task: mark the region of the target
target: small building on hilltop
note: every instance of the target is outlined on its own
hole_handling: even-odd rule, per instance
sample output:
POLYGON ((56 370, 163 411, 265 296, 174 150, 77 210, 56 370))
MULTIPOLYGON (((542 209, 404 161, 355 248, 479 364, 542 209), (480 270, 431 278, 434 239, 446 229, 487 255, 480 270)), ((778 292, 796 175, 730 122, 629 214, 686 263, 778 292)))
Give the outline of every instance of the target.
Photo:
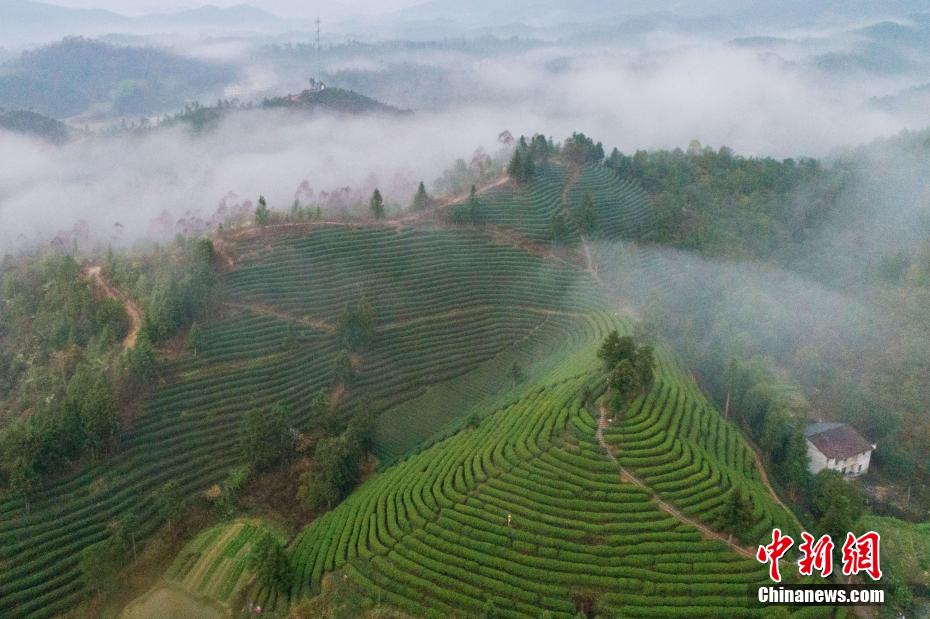
POLYGON ((844 423, 828 422, 818 422, 807 426, 805 434, 810 461, 809 468, 813 475, 824 469, 839 471, 847 478, 856 477, 865 473, 869 467, 871 455, 876 446, 870 443, 850 425, 844 423))

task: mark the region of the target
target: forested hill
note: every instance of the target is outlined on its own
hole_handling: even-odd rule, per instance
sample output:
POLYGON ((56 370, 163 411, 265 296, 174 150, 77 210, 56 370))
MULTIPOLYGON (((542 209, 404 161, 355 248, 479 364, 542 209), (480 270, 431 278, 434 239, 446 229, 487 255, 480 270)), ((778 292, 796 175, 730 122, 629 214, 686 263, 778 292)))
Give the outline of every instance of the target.
POLYGON ((71 132, 65 124, 57 120, 30 111, 16 110, 5 111, 0 108, 0 129, 35 136, 52 143, 62 143, 67 140, 71 132))
POLYGON ((226 66, 188 58, 158 48, 119 46, 80 37, 70 37, 56 43, 26 52, 6 66, 0 77, 0 106, 16 109, 27 109, 59 119, 79 114, 96 104, 106 105, 116 114, 134 115, 156 113, 180 106, 184 102, 215 88, 220 88, 234 78, 234 72, 226 66))
POLYGON ((353 114, 373 113, 400 114, 404 111, 353 91, 334 87, 329 87, 320 91, 305 91, 296 96, 279 97, 265 100, 262 105, 267 108, 287 108, 311 110, 323 110, 353 114))
POLYGON ((273 110, 288 110, 297 113, 311 113, 315 112, 358 115, 367 114, 387 114, 391 115, 411 113, 380 102, 353 91, 332 87, 320 91, 305 91, 298 95, 288 95, 265 99, 258 105, 237 101, 222 100, 215 105, 206 106, 199 103, 189 104, 180 112, 164 119, 158 126, 182 125, 195 132, 213 129, 225 118, 234 113, 247 113, 258 109, 273 110))

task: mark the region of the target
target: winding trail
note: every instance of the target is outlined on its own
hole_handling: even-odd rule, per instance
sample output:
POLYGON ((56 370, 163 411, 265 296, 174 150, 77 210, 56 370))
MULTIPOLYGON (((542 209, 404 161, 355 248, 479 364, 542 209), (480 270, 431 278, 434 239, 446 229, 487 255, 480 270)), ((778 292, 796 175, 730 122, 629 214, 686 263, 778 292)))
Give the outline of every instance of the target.
POLYGON ((586 269, 590 274, 599 284, 603 284, 603 283, 598 273, 597 264, 593 262, 593 257, 588 244, 587 240, 584 235, 580 236, 585 259, 586 269))
POLYGON ((122 345, 125 350, 134 347, 141 327, 141 313, 134 301, 128 297, 121 294, 103 278, 101 266, 96 266, 88 266, 86 270, 87 274, 105 294, 109 298, 121 302, 130 320, 130 329, 123 340, 122 345))
POLYGON ((647 484, 621 466, 616 456, 616 449, 604 440, 604 429, 609 425, 606 404, 602 401, 597 403, 599 414, 596 435, 597 442, 604 449, 608 456, 620 468, 621 481, 632 483, 646 491, 651 495, 651 500, 663 511, 669 514, 681 522, 698 529, 705 538, 721 541, 733 550, 746 557, 755 559, 756 549, 739 545, 732 542, 729 536, 716 532, 705 525, 685 515, 675 507, 658 497, 647 484))

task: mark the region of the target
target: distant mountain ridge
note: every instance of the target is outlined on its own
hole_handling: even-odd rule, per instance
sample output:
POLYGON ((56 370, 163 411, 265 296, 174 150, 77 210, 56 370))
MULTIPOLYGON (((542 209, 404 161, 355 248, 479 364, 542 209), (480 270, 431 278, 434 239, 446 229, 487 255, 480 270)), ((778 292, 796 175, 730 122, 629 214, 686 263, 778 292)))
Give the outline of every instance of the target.
POLYGON ((13 110, 7 111, 0 108, 0 130, 4 130, 38 137, 49 142, 59 144, 67 141, 71 132, 67 126, 59 121, 36 113, 22 110, 13 110))
POLYGON ((163 28, 210 30, 224 28, 232 28, 248 31, 262 30, 270 28, 282 28, 289 25, 289 20, 284 20, 262 9, 246 4, 241 4, 225 8, 207 4, 199 8, 182 11, 129 16, 103 9, 83 9, 71 8, 30 0, 3 0, 0 4, 0 34, 6 44, 20 45, 35 41, 50 41, 69 35, 98 36, 114 32, 135 33, 153 32, 163 28))
POLYGON ((223 86, 236 76, 231 67, 178 55, 166 50, 153 47, 119 46, 81 37, 70 37, 56 43, 25 52, 17 59, 6 63, 0 77, 0 106, 12 109, 25 109, 61 119, 83 113, 93 106, 108 106, 110 111, 118 115, 150 114, 176 108, 186 101, 223 86))
POLYGON ((859 19, 864 18, 878 18, 930 11, 930 0, 890 0, 880 3, 864 0, 710 0, 698 3, 686 3, 679 0, 630 0, 620 3, 606 0, 513 0, 505 4, 492 0, 474 0, 465 4, 454 0, 430 0, 392 13, 391 18, 398 22, 452 21, 473 28, 488 27, 508 23, 522 23, 534 26, 549 26, 627 18, 656 13, 670 13, 682 18, 725 17, 746 26, 758 26, 763 23, 775 25, 796 25, 822 23, 835 18, 859 19))

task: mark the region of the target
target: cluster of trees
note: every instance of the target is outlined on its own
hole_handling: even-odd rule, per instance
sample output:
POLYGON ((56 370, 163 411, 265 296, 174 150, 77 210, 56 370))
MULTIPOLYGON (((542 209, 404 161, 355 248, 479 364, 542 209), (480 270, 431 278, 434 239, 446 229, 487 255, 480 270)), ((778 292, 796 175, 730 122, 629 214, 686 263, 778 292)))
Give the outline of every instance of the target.
POLYGON ((366 349, 374 338, 374 311, 368 299, 363 297, 357 301, 346 304, 339 319, 337 327, 337 334, 341 342, 350 350, 356 351, 366 349))
POLYGON ((250 569, 254 572, 257 579, 262 585, 274 591, 285 592, 289 590, 292 576, 292 568, 283 544, 271 533, 267 531, 255 544, 250 555, 248 564, 250 569))
POLYGON ((362 414, 355 417, 341 434, 327 436, 319 440, 314 451, 312 469, 301 476, 298 495, 305 506, 312 511, 330 509, 340 502, 356 485, 359 481, 361 466, 371 447, 373 420, 373 416, 369 414, 362 414))
POLYGON ((654 382, 655 362, 654 349, 649 345, 637 345, 631 336, 621 336, 615 329, 605 339, 597 353, 608 373, 607 383, 610 389, 610 404, 613 411, 620 412, 629 402, 636 395, 650 388, 654 382))
POLYGON ((636 179, 652 197, 658 220, 651 240, 708 255, 735 258, 790 258, 826 217, 845 183, 848 174, 840 168, 826 169, 815 159, 795 159, 750 158, 738 156, 725 146, 715 151, 694 140, 687 150, 638 151, 632 155, 624 155, 615 149, 604 163, 623 177, 636 179))
POLYGON ((457 159, 451 168, 444 170, 441 176, 434 182, 433 189, 436 194, 459 195, 468 190, 469 186, 474 185, 480 186, 494 180, 503 172, 506 159, 488 156, 484 151, 479 149, 474 154, 469 163, 462 159, 457 159))
POLYGON ((0 409, 11 417, 0 432, 0 486, 27 499, 41 484, 42 478, 86 456, 94 458, 115 446, 119 435, 118 392, 123 376, 113 368, 119 352, 121 338, 128 327, 128 319, 120 302, 99 296, 75 259, 69 255, 5 260, 0 278, 0 409))
POLYGON ((768 469, 776 480, 789 489, 796 500, 802 499, 811 487, 811 478, 808 468, 809 459, 804 434, 806 419, 804 412, 793 407, 792 403, 778 387, 772 370, 763 360, 757 359, 750 362, 731 361, 723 373, 722 383, 711 382, 723 393, 716 393, 717 399, 725 403, 725 414, 729 415, 731 410, 742 429, 758 446, 768 469))
POLYGON ((156 249, 150 260, 143 263, 116 256, 111 252, 108 256, 104 270, 108 277, 141 305, 143 317, 139 340, 146 340, 153 344, 171 337, 197 320, 204 320, 207 316, 207 310, 212 300, 216 282, 216 255, 212 241, 206 238, 190 239, 178 237, 171 247, 156 249))
POLYGON ((292 429, 290 422, 290 411, 281 403, 273 405, 269 410, 254 409, 245 414, 240 422, 239 433, 239 443, 243 461, 253 470, 264 470, 289 460, 295 451, 296 431, 292 429))
POLYGON ((754 509, 752 501, 749 495, 744 493, 739 486, 734 486, 728 495, 722 515, 722 523, 725 530, 736 536, 743 542, 750 541, 745 539, 754 522, 753 513, 754 509))
POLYGON ((597 230, 598 224, 598 215, 592 194, 587 190, 583 195, 580 202, 572 211, 572 217, 578 229, 585 235, 591 235, 597 230))
POLYGON ((0 81, 0 107, 30 109, 53 117, 64 118, 82 113, 94 104, 109 103, 116 114, 123 115, 152 113, 173 105, 179 105, 199 93, 227 83, 235 78, 234 70, 226 65, 210 63, 179 55, 152 46, 136 47, 110 44, 100 40, 77 37, 67 37, 61 41, 24 52, 19 58, 9 64, 0 81))
POLYGON ((204 313, 215 280, 213 246, 209 240, 178 240, 172 248, 156 253, 155 260, 140 266, 109 252, 104 269, 106 277, 143 306, 143 321, 134 347, 124 351, 119 344, 128 327, 128 318, 121 302, 100 295, 73 256, 56 256, 5 261, 0 287, 0 390, 0 404, 18 418, 0 430, 0 486, 28 499, 41 485, 43 478, 87 457, 94 459, 116 448, 120 433, 120 408, 152 385, 156 367, 153 342, 169 337, 204 313))
POLYGON ((600 163, 604 161, 605 157, 605 152, 601 142, 594 143, 593 139, 582 133, 573 133, 572 136, 566 139, 561 146, 561 155, 563 160, 571 165, 581 166, 588 163, 600 163))
POLYGON ((547 164, 551 155, 558 150, 551 140, 540 134, 536 134, 528 141, 525 136, 520 136, 507 168, 507 174, 518 184, 526 183, 532 179, 538 168, 547 164))

